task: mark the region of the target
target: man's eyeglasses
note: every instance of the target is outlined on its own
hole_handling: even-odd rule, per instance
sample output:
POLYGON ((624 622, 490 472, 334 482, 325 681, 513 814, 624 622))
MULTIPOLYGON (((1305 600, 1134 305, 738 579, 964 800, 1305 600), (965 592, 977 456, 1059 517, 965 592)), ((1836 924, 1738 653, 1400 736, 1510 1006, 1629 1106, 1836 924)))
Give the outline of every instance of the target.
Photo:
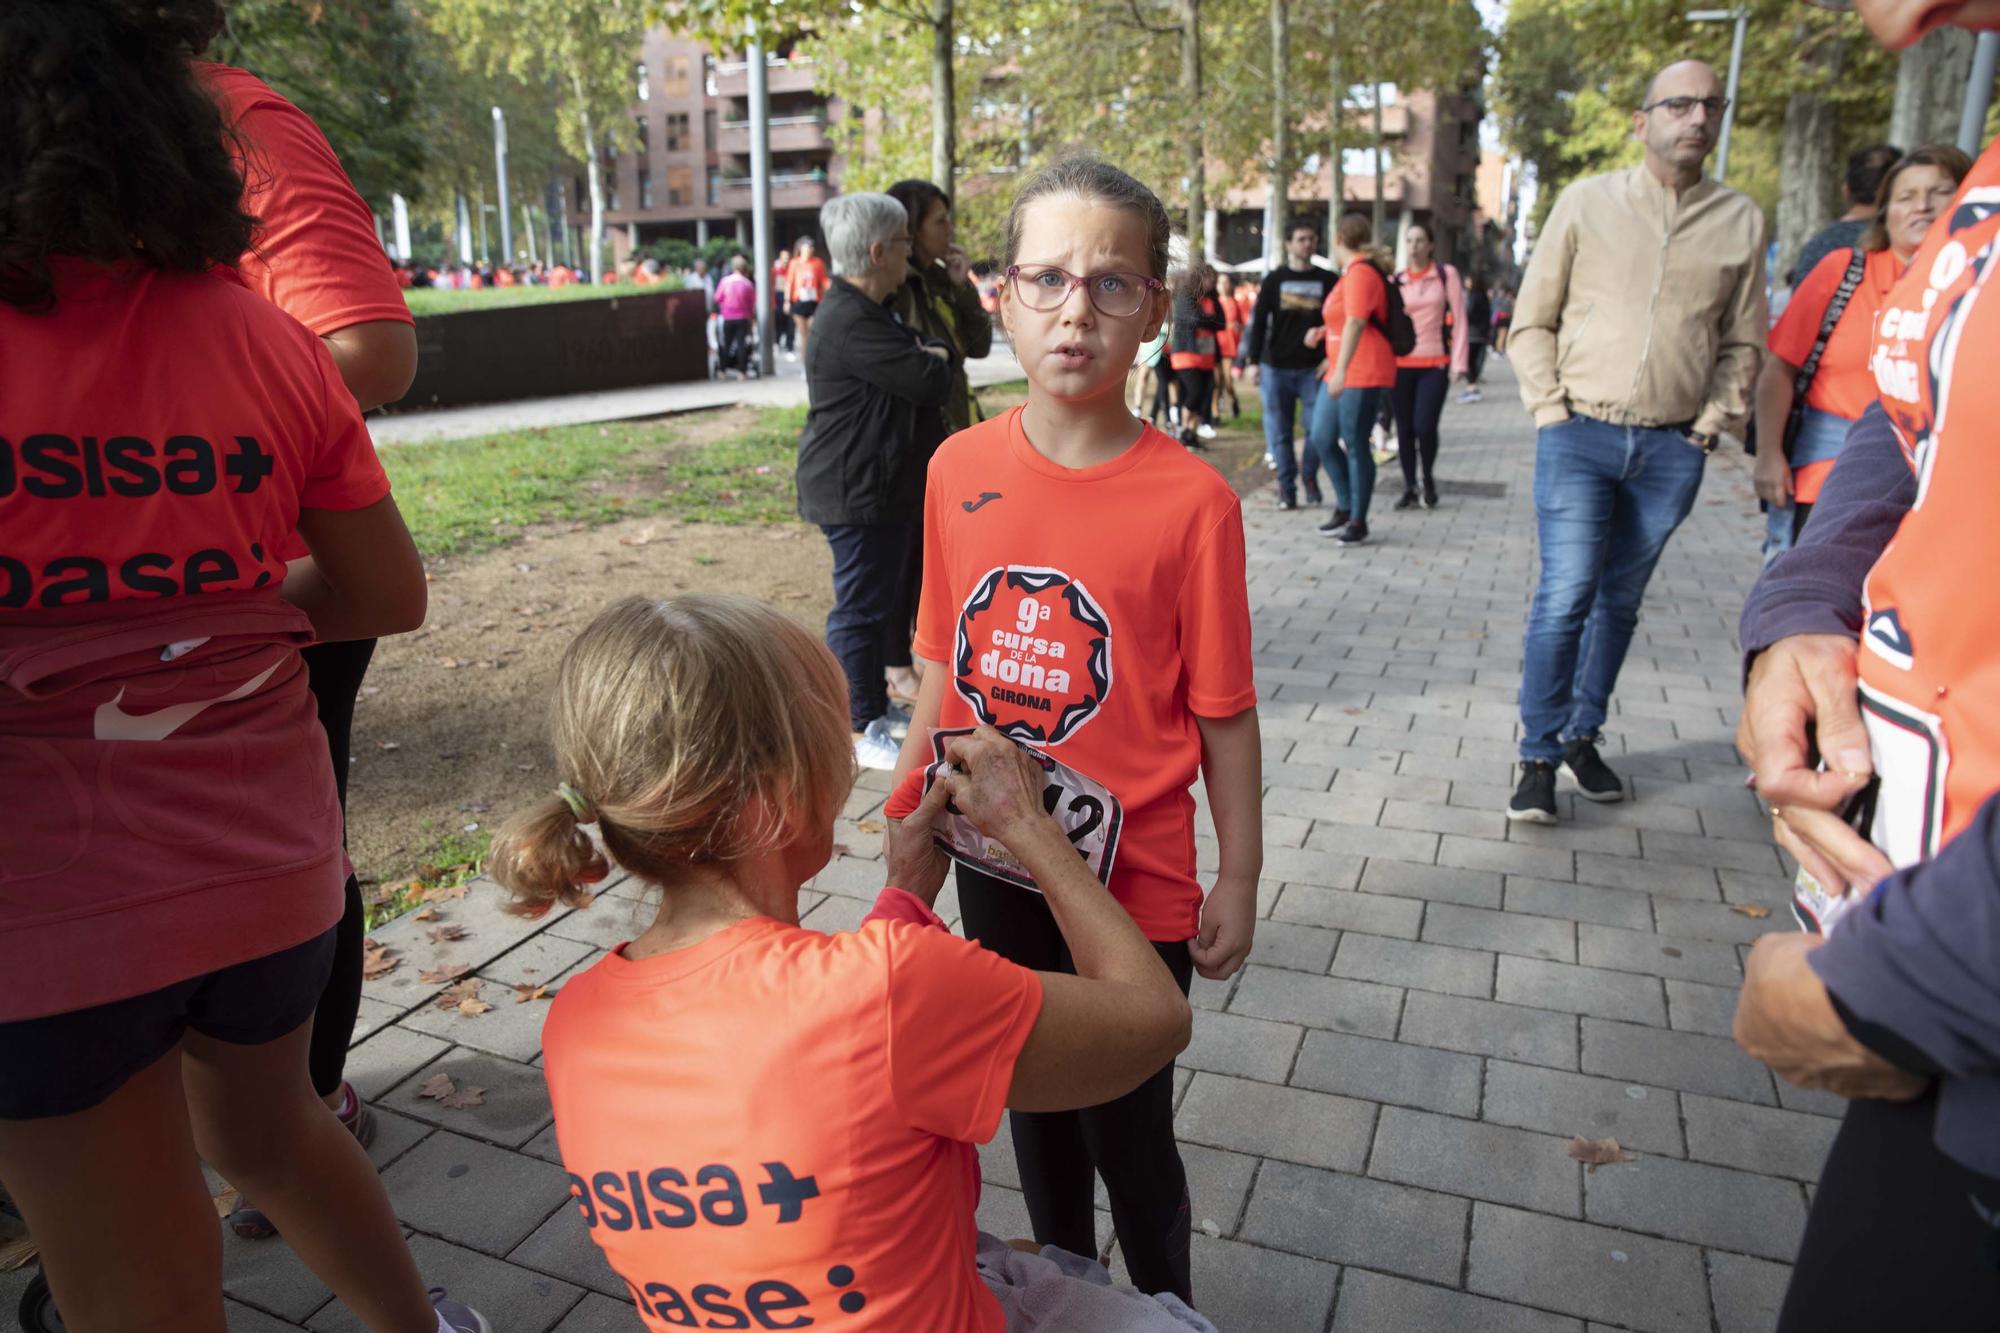
POLYGON ((1663 109, 1671 116, 1677 119, 1684 119, 1691 115, 1696 106, 1700 106, 1706 111, 1711 119, 1719 118, 1729 106, 1729 101, 1726 97, 1714 96, 1700 98, 1677 96, 1661 99, 1641 107, 1641 111, 1646 112, 1663 109))
POLYGON ((1031 310, 1052 311, 1060 308, 1075 288, 1082 287, 1096 310, 1105 317, 1120 318, 1132 316, 1141 310, 1150 294, 1165 287, 1159 279, 1132 273, 1100 273, 1083 276, 1074 275, 1058 267, 1042 265, 1014 265, 1007 268, 1006 275, 1013 283, 1017 297, 1031 310))

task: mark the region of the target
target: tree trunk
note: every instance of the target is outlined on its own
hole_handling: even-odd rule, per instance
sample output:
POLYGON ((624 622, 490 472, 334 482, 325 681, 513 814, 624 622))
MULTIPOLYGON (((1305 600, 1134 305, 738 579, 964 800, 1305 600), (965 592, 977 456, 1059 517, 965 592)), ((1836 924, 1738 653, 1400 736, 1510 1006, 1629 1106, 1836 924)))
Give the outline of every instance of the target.
POLYGON ((1272 263, 1281 253, 1289 218, 1289 185, 1292 173, 1287 79, 1289 35, 1288 0, 1270 0, 1270 26, 1272 49, 1272 167, 1266 215, 1265 257, 1272 263))
POLYGON ((1373 195, 1372 225, 1375 243, 1379 245, 1384 244, 1385 228, 1385 188, 1383 160, 1383 144, 1384 136, 1381 86, 1380 82, 1371 82, 1372 116, 1372 147, 1374 180, 1373 195))
POLYGON ((1954 143, 1966 85, 1969 77, 1976 38, 1972 32, 1950 27, 1939 27, 1901 54, 1890 126, 1890 141, 1905 151, 1928 143, 1954 143))
POLYGON ((1344 207, 1344 131, 1345 89, 1343 63, 1339 54, 1338 15, 1337 8, 1329 19, 1329 64, 1331 89, 1329 103, 1330 151, 1330 182, 1325 239, 1326 251, 1330 256, 1340 217, 1344 207))
POLYGON ((1838 214, 1839 120, 1837 110, 1824 95, 1824 90, 1837 85, 1845 61, 1845 36, 1830 31, 1804 54, 1804 65, 1812 77, 1808 85, 1790 95, 1787 102, 1781 143, 1780 188, 1776 217, 1777 250, 1774 277, 1789 286, 1792 267, 1805 241, 1827 221, 1838 214))
POLYGON ((572 74, 572 85, 577 101, 586 163, 590 208, 587 248, 590 282, 602 282, 603 198, 600 162, 595 140, 593 124, 580 78, 572 74))
POLYGON ((1181 18, 1181 93, 1187 120, 1186 168, 1187 180, 1187 241, 1190 262, 1202 260, 1206 252, 1204 228, 1206 209, 1202 92, 1200 0, 1180 0, 1181 18))
POLYGON ((932 125, 932 181, 950 198, 955 199, 956 132, 955 101, 955 0, 932 0, 931 15, 932 37, 931 105, 932 125))

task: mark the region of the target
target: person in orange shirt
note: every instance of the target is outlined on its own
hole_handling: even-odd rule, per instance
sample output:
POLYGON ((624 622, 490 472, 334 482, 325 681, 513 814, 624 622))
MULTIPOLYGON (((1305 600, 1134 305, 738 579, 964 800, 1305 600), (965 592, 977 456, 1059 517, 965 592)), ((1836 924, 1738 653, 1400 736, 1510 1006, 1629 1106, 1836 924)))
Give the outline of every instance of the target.
MULTIPOLYGON (((1007 219, 1001 314, 1029 383, 1026 404, 951 437, 932 459, 926 488, 923 579, 914 654, 926 667, 885 814, 896 820, 910 813, 941 738, 987 724, 1043 755, 1051 773, 1045 796, 1077 845, 1182 984, 1234 974, 1251 947, 1262 855, 1261 782, 1240 500, 1216 470, 1126 410, 1124 383, 1142 342, 1157 336, 1168 311, 1169 216, 1154 194, 1130 176, 1096 160, 1071 158, 1037 173, 1018 191, 1007 219), (1204 779, 1220 851, 1220 871, 1205 898, 1196 872, 1194 780, 1204 779)), ((1076 1113, 1011 1115, 1009 1124, 1036 1239, 1082 1253, 1096 1246, 1092 1174, 1104 1179, 1122 1254, 1138 1287, 1190 1299, 1188 1191, 1173 1129, 1173 1068, 1166 1063, 1129 1095, 1076 1113)), ((959 839, 958 896, 967 934, 1012 961, 1050 972, 1076 965, 1036 877, 1010 851, 959 839)))
POLYGON ((829 279, 825 264, 815 253, 814 241, 803 236, 797 243, 794 256, 788 265, 785 285, 786 297, 793 319, 796 335, 796 357, 803 358, 807 350, 809 331, 819 303, 826 293, 829 279))
POLYGON ((1333 253, 1342 275, 1322 304, 1323 327, 1306 332, 1308 346, 1325 346, 1329 355, 1309 426, 1308 443, 1333 482, 1336 511, 1316 529, 1346 547, 1366 542, 1369 535, 1367 520, 1377 472, 1369 437, 1385 396, 1396 382, 1397 364, 1383 327, 1387 317, 1387 278, 1371 259, 1372 227, 1367 216, 1350 212, 1337 225, 1333 253))
POLYGON ((1800 283, 1769 335, 1767 357, 1756 387, 1757 438, 1774 446, 1759 449, 1755 471, 1756 493, 1768 507, 1766 561, 1794 544, 1853 424, 1878 395, 1870 358, 1875 327, 1885 297, 1970 169, 1970 159, 1953 145, 1930 145, 1905 154, 1884 177, 1875 202, 1875 214, 1856 246, 1830 251, 1800 283), (1831 304, 1843 289, 1850 293, 1843 308, 1834 311, 1831 304), (1813 375, 1802 372, 1818 346, 1813 375), (1803 403, 1797 401, 1800 380, 1806 385, 1803 403))
POLYGON ((1226 320, 1217 290, 1217 274, 1211 266, 1198 260, 1188 268, 1184 292, 1175 300, 1169 360, 1179 390, 1180 406, 1179 435, 1183 443, 1198 449, 1217 435, 1212 423, 1215 405, 1216 373, 1226 320))
MULTIPOLYGON (((1041 766, 991 728, 950 740, 929 792, 888 842, 885 887, 859 928, 829 935, 799 921, 801 893, 826 866, 853 773, 842 670, 816 637, 777 610, 743 598, 687 594, 663 602, 629 597, 600 613, 565 651, 556 685, 557 794, 503 829, 490 864, 528 916, 585 902, 616 863, 659 902, 651 925, 560 988, 543 1029, 544 1064, 560 1153, 579 1215, 649 1329, 833 1327, 853 1333, 993 1333, 1026 1326, 1005 1245, 977 1233, 978 1144, 990 1139, 1006 1106, 1044 1112, 1101 1101, 1131 1089, 1187 1043, 1192 1014, 1170 971, 1076 854, 1063 828, 1043 808, 1041 766), (949 866, 933 835, 947 804, 1035 868, 1081 973, 1030 971, 951 934, 931 909, 949 866)), ((1076 1279, 1066 1295, 1095 1305, 1071 1330, 1194 1328, 1162 1301, 1076 1279)))
POLYGON ((1213 399, 1218 417, 1223 396, 1229 399, 1232 417, 1240 417, 1241 409, 1235 381, 1234 364, 1239 353, 1244 322, 1244 308, 1236 293, 1236 283, 1232 274, 1217 273, 1217 297, 1225 322, 1225 328, 1217 334, 1218 356, 1216 367, 1216 392, 1213 399))

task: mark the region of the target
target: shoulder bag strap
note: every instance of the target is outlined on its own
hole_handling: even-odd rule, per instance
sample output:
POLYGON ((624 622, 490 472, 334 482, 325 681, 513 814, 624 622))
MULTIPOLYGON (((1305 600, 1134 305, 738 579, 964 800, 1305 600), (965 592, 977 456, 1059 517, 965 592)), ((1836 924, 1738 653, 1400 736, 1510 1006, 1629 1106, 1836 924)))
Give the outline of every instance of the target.
POLYGON ((1824 312, 1814 344, 1794 379, 1792 404, 1786 419, 1782 449, 1788 459, 1803 419, 1807 394, 1814 380, 1829 339, 1863 278, 1868 254, 1857 246, 1853 249, 1850 261, 1824 312))

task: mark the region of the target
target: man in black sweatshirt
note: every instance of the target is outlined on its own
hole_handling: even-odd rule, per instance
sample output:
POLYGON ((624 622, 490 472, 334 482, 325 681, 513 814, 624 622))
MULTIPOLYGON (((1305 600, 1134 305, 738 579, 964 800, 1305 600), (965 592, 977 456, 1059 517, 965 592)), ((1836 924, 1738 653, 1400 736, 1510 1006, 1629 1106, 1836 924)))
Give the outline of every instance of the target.
POLYGON ((1265 277, 1254 306, 1243 354, 1250 382, 1260 385, 1268 460, 1276 469, 1279 507, 1294 510, 1300 480, 1308 506, 1322 502, 1316 478, 1321 464, 1307 444, 1302 463, 1294 451, 1294 406, 1301 407, 1304 427, 1309 430, 1324 363, 1323 345, 1306 343, 1306 332, 1322 325, 1321 307, 1337 276, 1311 263, 1319 241, 1317 229, 1309 223, 1293 223, 1286 237, 1286 263, 1265 277))

